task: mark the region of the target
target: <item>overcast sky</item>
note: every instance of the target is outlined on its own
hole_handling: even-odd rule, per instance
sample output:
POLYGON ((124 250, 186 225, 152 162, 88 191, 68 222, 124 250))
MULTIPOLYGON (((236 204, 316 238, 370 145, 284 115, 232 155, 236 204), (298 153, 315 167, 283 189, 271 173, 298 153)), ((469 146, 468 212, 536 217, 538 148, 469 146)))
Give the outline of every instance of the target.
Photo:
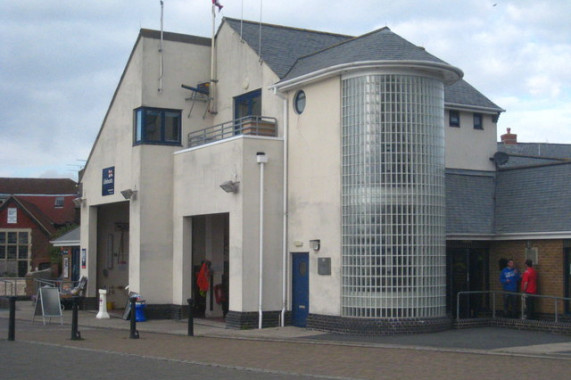
MULTIPOLYGON (((571 0, 317 0, 219 0, 224 7, 217 17, 217 26, 223 16, 316 30, 353 35, 359 35, 387 26, 394 32, 447 62, 462 69, 466 80, 506 111, 499 119, 498 136, 511 128, 521 142, 571 143, 571 0)), ((62 177, 76 179, 76 172, 87 158, 137 36, 140 28, 160 29, 160 0, 1 0, 0 5, 0 120, 0 177, 62 177)), ((211 0, 164 0, 164 30, 207 37, 211 34, 211 0)))

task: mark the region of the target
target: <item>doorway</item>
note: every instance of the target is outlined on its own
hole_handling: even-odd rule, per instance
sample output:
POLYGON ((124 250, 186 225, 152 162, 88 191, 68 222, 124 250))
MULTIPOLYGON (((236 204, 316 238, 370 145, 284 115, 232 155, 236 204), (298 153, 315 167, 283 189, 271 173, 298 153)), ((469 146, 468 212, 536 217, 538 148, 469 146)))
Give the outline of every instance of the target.
POLYGON ((489 288, 489 252, 488 247, 480 243, 474 242, 469 242, 461 244, 449 243, 447 250, 447 301, 448 313, 455 317, 459 306, 460 318, 476 318, 481 313, 488 310, 488 294, 477 294, 461 296, 459 302, 457 298, 458 292, 467 291, 487 291, 489 288))
POLYGON ((299 327, 305 327, 309 309, 309 253, 292 253, 292 325, 299 327))
POLYGON ((211 318, 225 317, 229 310, 229 299, 230 295, 229 282, 230 265, 229 260, 229 213, 200 215, 191 217, 192 230, 191 234, 192 258, 192 298, 194 302, 193 312, 196 317, 211 318))

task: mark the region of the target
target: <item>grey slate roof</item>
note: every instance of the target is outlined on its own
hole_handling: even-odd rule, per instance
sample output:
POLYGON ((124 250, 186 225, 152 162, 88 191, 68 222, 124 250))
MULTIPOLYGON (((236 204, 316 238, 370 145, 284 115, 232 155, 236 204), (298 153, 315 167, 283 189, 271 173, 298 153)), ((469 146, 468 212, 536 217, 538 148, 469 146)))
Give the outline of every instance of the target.
POLYGON ((491 101, 463 79, 445 87, 445 104, 450 105, 466 105, 484 108, 488 108, 492 111, 499 112, 503 112, 504 110, 491 101))
POLYGON ((421 61, 445 64, 445 62, 428 53, 423 49, 411 43, 394 33, 389 28, 386 27, 359 37, 354 38, 323 50, 304 57, 299 58, 297 62, 283 79, 285 80, 293 78, 319 70, 324 68, 341 64, 362 61, 397 61, 402 60, 421 61))
POLYGON ((56 246, 71 245, 79 245, 80 243, 80 227, 78 227, 71 230, 57 238, 49 242, 56 246))
MULTIPOLYGON (((286 74, 296 61, 298 57, 304 56, 310 54, 351 38, 350 36, 301 29, 268 24, 262 24, 261 35, 262 44, 261 55, 262 60, 281 78, 286 74)), ((260 30, 260 23, 256 23, 252 22, 229 18, 224 18, 224 21, 238 33, 242 32, 242 38, 255 52, 259 52, 260 30)))
POLYGON ((446 174, 446 218, 447 216, 446 228, 447 234, 480 234, 489 235, 493 233, 493 226, 495 179, 493 173, 485 174, 467 174, 460 172, 454 172, 449 170, 446 174))
MULTIPOLYGON (((418 59, 433 62, 446 63, 441 60, 402 38, 387 28, 383 28, 360 37, 329 33, 261 23, 261 59, 282 79, 290 78, 296 75, 301 75, 309 70, 321 68, 325 65, 332 65, 358 58, 359 61, 370 59, 418 59), (369 46, 377 46, 377 49, 370 49, 369 46), (299 64, 295 65, 299 58, 299 64)), ((494 112, 504 111, 488 99, 465 81, 461 80, 453 85, 445 87, 445 103, 450 104, 489 108, 494 112)), ((255 52, 259 52, 260 30, 260 23, 224 17, 223 22, 227 23, 236 33, 241 34, 243 39, 255 52)))
POLYGON ((508 233, 548 232, 571 231, 571 167, 571 163, 532 167, 500 171, 497 176, 496 213, 496 225, 495 230, 497 234, 508 233))
POLYGON ((497 148, 498 151, 507 153, 509 156, 508 162, 500 167, 500 169, 528 166, 533 166, 560 162, 556 158, 563 159, 571 159, 571 144, 532 143, 505 144, 498 141, 497 148), (529 156, 527 157, 517 157, 519 156, 529 156))

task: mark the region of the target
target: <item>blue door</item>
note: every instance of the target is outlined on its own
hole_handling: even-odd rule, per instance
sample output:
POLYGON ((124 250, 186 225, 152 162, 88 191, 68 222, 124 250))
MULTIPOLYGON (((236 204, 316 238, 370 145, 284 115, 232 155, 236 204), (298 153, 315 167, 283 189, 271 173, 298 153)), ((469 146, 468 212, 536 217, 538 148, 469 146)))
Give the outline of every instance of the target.
POLYGON ((292 253, 292 325, 299 327, 305 327, 309 309, 309 266, 308 253, 292 253))

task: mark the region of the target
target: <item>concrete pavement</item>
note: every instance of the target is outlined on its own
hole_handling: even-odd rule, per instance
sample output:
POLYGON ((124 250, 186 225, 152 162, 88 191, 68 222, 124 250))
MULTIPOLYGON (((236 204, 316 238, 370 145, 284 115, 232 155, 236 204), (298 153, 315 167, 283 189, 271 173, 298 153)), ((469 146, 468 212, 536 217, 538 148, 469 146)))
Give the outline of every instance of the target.
MULTIPOLYGON (((571 337, 536 332, 491 328, 480 328, 446 331, 441 333, 379 337, 362 337, 331 334, 289 326, 282 328, 268 328, 260 330, 226 330, 223 323, 196 318, 194 327, 195 337, 187 337, 187 321, 155 320, 136 323, 141 339, 129 339, 129 322, 120 318, 118 314, 104 320, 96 319, 94 311, 79 311, 79 329, 84 340, 70 341, 71 311, 64 311, 63 326, 56 317, 44 326, 41 315, 31 322, 33 312, 31 301, 18 301, 17 306, 16 341, 50 346, 126 354, 134 356, 229 368, 242 368, 279 373, 364 379, 387 378, 479 378, 483 376, 489 379, 504 377, 506 373, 519 378, 565 378, 571 370, 571 337)), ((8 349, 10 343, 1 341, 6 337, 8 312, 0 309, 0 348, 8 349)))

